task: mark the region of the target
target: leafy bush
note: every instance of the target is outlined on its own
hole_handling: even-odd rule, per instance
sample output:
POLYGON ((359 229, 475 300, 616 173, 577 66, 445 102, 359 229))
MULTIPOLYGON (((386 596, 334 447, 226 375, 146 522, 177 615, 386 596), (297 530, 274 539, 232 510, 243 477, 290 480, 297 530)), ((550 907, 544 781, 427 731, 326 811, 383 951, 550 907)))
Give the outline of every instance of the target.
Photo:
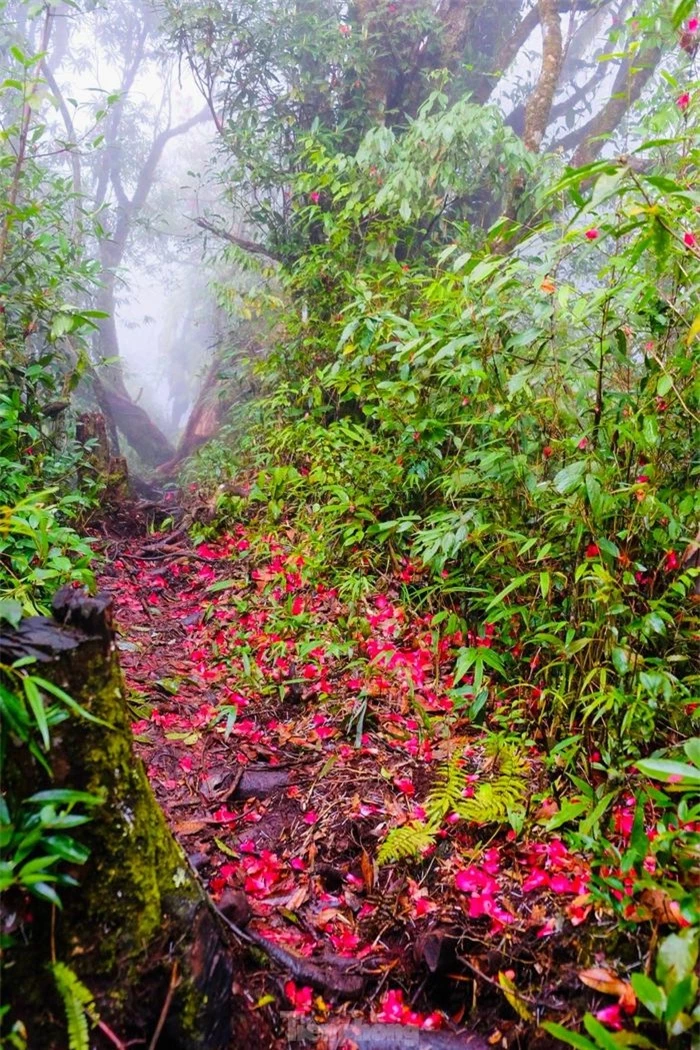
MULTIPOLYGON (((289 337, 265 365, 269 381, 281 384, 239 448, 239 464, 257 473, 247 505, 273 522, 290 513, 332 564, 363 544, 363 566, 409 559, 433 575, 432 602, 449 601, 474 632, 486 621, 498 640, 477 677, 507 680, 510 707, 542 712, 542 731, 551 745, 574 730, 584 733, 585 747, 604 746, 607 756, 638 755, 664 724, 688 731, 697 687, 693 607, 698 571, 683 555, 698 530, 700 463, 694 438, 699 420, 697 289, 700 254, 695 236, 694 160, 657 174, 654 142, 639 147, 646 164, 641 173, 628 160, 601 161, 579 170, 533 180, 522 212, 547 214, 533 229, 501 222, 484 238, 475 228, 441 219, 441 234, 420 235, 430 193, 447 195, 460 170, 456 161, 439 165, 438 158, 464 147, 474 124, 457 133, 466 103, 448 110, 437 95, 401 140, 384 130, 369 135, 355 157, 326 156, 320 147, 308 146, 309 169, 300 180, 300 200, 315 186, 320 203, 302 206, 308 222, 322 225, 323 237, 293 266, 289 287, 304 308, 289 315, 289 337)), ((502 164, 505 139, 494 117, 481 109, 476 141, 502 164)), ((523 163, 515 145, 507 163, 523 163)))

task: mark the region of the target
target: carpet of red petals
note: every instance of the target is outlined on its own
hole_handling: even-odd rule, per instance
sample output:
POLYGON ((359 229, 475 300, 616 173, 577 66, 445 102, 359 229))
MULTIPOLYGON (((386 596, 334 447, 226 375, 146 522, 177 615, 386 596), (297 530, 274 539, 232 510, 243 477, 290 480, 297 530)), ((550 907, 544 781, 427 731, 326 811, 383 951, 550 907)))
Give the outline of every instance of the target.
MULTIPOLYGON (((129 689, 136 746, 170 823, 215 902, 234 890, 244 893, 252 910, 250 927, 300 956, 331 962, 345 956, 370 976, 361 1002, 335 1002, 285 975, 264 978, 281 1008, 321 1023, 347 1016, 433 1029, 478 1028, 492 1046, 545 1046, 548 1037, 536 1034, 536 1021, 546 1017, 564 1023, 591 1004, 604 1018, 611 997, 591 996, 577 979, 583 930, 587 931, 588 961, 602 960, 613 919, 593 907, 586 858, 572 854, 556 832, 517 835, 508 827, 479 827, 449 814, 432 851, 417 862, 377 866, 376 851, 390 828, 424 814, 421 805, 439 764, 458 746, 475 782, 481 774, 483 731, 458 715, 448 695, 459 635, 436 641, 428 619, 412 618, 399 602, 401 572, 349 612, 334 589, 314 576, 288 533, 252 541, 241 526, 219 540, 158 555, 160 536, 111 542, 99 585, 114 594, 122 664, 129 689)), ((533 792, 542 784, 542 756, 533 749, 527 757, 533 792)), ((622 805, 616 817, 621 837, 629 833, 633 810, 622 805)), ((499 644, 489 625, 483 626, 481 644, 499 644)))

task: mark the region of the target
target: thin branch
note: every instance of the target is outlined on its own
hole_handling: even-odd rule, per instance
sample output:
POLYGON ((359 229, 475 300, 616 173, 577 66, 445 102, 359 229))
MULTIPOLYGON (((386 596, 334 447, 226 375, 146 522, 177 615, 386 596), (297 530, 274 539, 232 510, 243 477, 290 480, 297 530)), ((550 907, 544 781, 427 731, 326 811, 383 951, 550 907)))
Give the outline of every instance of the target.
MULTIPOLYGON (((57 104, 67 133, 69 147, 77 145, 77 137, 71 115, 60 88, 45 57, 40 64, 41 72, 46 81, 57 104)), ((80 159, 76 149, 68 148, 73 174, 73 189, 75 194, 79 196, 82 191, 80 159)))
POLYGON ((180 981, 179 975, 178 960, 174 961, 171 976, 167 992, 154 1033, 149 1045, 149 1050, 155 1050, 168 1015, 175 991, 180 981))
POLYGON ((197 218, 192 221, 201 228, 214 235, 231 243, 249 253, 264 256, 275 262, 282 262, 282 257, 260 244, 239 237, 213 225, 203 218, 197 218))

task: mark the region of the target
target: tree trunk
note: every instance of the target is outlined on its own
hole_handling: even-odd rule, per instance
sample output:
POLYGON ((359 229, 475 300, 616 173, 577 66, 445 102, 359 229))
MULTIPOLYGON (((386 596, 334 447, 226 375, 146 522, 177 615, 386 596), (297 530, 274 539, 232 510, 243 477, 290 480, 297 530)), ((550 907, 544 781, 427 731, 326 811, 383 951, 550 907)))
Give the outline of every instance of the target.
MULTIPOLYGON (((157 1046, 174 1050, 223 1050, 232 1045, 273 1046, 262 1016, 246 1010, 243 998, 233 1001, 232 988, 235 960, 218 917, 166 823, 152 793, 142 763, 134 757, 127 701, 113 640, 109 600, 64 587, 54 599, 54 620, 36 616, 0 632, 0 662, 9 664, 21 657, 34 656, 40 663, 40 674, 64 689, 104 725, 71 716, 53 730, 51 754, 53 786, 104 794, 104 805, 96 808, 93 819, 74 833, 91 851, 86 864, 75 871, 80 887, 61 890, 63 909, 32 901, 33 922, 25 927, 26 944, 19 937, 10 955, 11 977, 5 989, 6 1000, 29 1029, 29 1046, 61 1047, 66 1034, 56 1035, 56 1008, 45 967, 50 957, 66 963, 94 994, 101 1020, 115 1030, 121 1039, 136 1038, 148 1046, 160 1022, 163 1026, 157 1046)), ((26 747, 11 749, 5 788, 14 804, 43 786, 26 747)))

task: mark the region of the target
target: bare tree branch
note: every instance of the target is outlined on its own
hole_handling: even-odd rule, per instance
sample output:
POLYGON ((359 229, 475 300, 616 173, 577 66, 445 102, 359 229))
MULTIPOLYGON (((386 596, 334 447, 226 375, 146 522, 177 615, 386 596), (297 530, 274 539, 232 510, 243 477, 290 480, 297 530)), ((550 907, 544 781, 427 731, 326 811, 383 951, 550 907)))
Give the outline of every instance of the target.
MULTIPOLYGON (((77 198, 81 195, 82 189, 80 158, 75 148, 77 141, 75 129, 70 112, 60 88, 45 57, 40 64, 41 72, 49 87, 60 112, 68 138, 67 149, 71 163, 73 183, 73 190, 77 198)), ((74 226, 79 203, 76 199, 75 205, 74 226)))
POLYGON ((237 236, 229 232, 215 226, 202 217, 191 220, 201 228, 219 238, 223 239, 249 253, 264 256, 275 262, 282 262, 281 257, 262 245, 237 236))
POLYGON ((577 146, 570 163, 574 166, 583 166, 594 160, 602 150, 605 141, 617 128, 633 104, 639 98, 644 87, 653 74, 662 54, 661 48, 653 47, 641 51, 630 60, 626 59, 621 65, 614 82, 608 102, 592 120, 559 143, 563 147, 577 146))

